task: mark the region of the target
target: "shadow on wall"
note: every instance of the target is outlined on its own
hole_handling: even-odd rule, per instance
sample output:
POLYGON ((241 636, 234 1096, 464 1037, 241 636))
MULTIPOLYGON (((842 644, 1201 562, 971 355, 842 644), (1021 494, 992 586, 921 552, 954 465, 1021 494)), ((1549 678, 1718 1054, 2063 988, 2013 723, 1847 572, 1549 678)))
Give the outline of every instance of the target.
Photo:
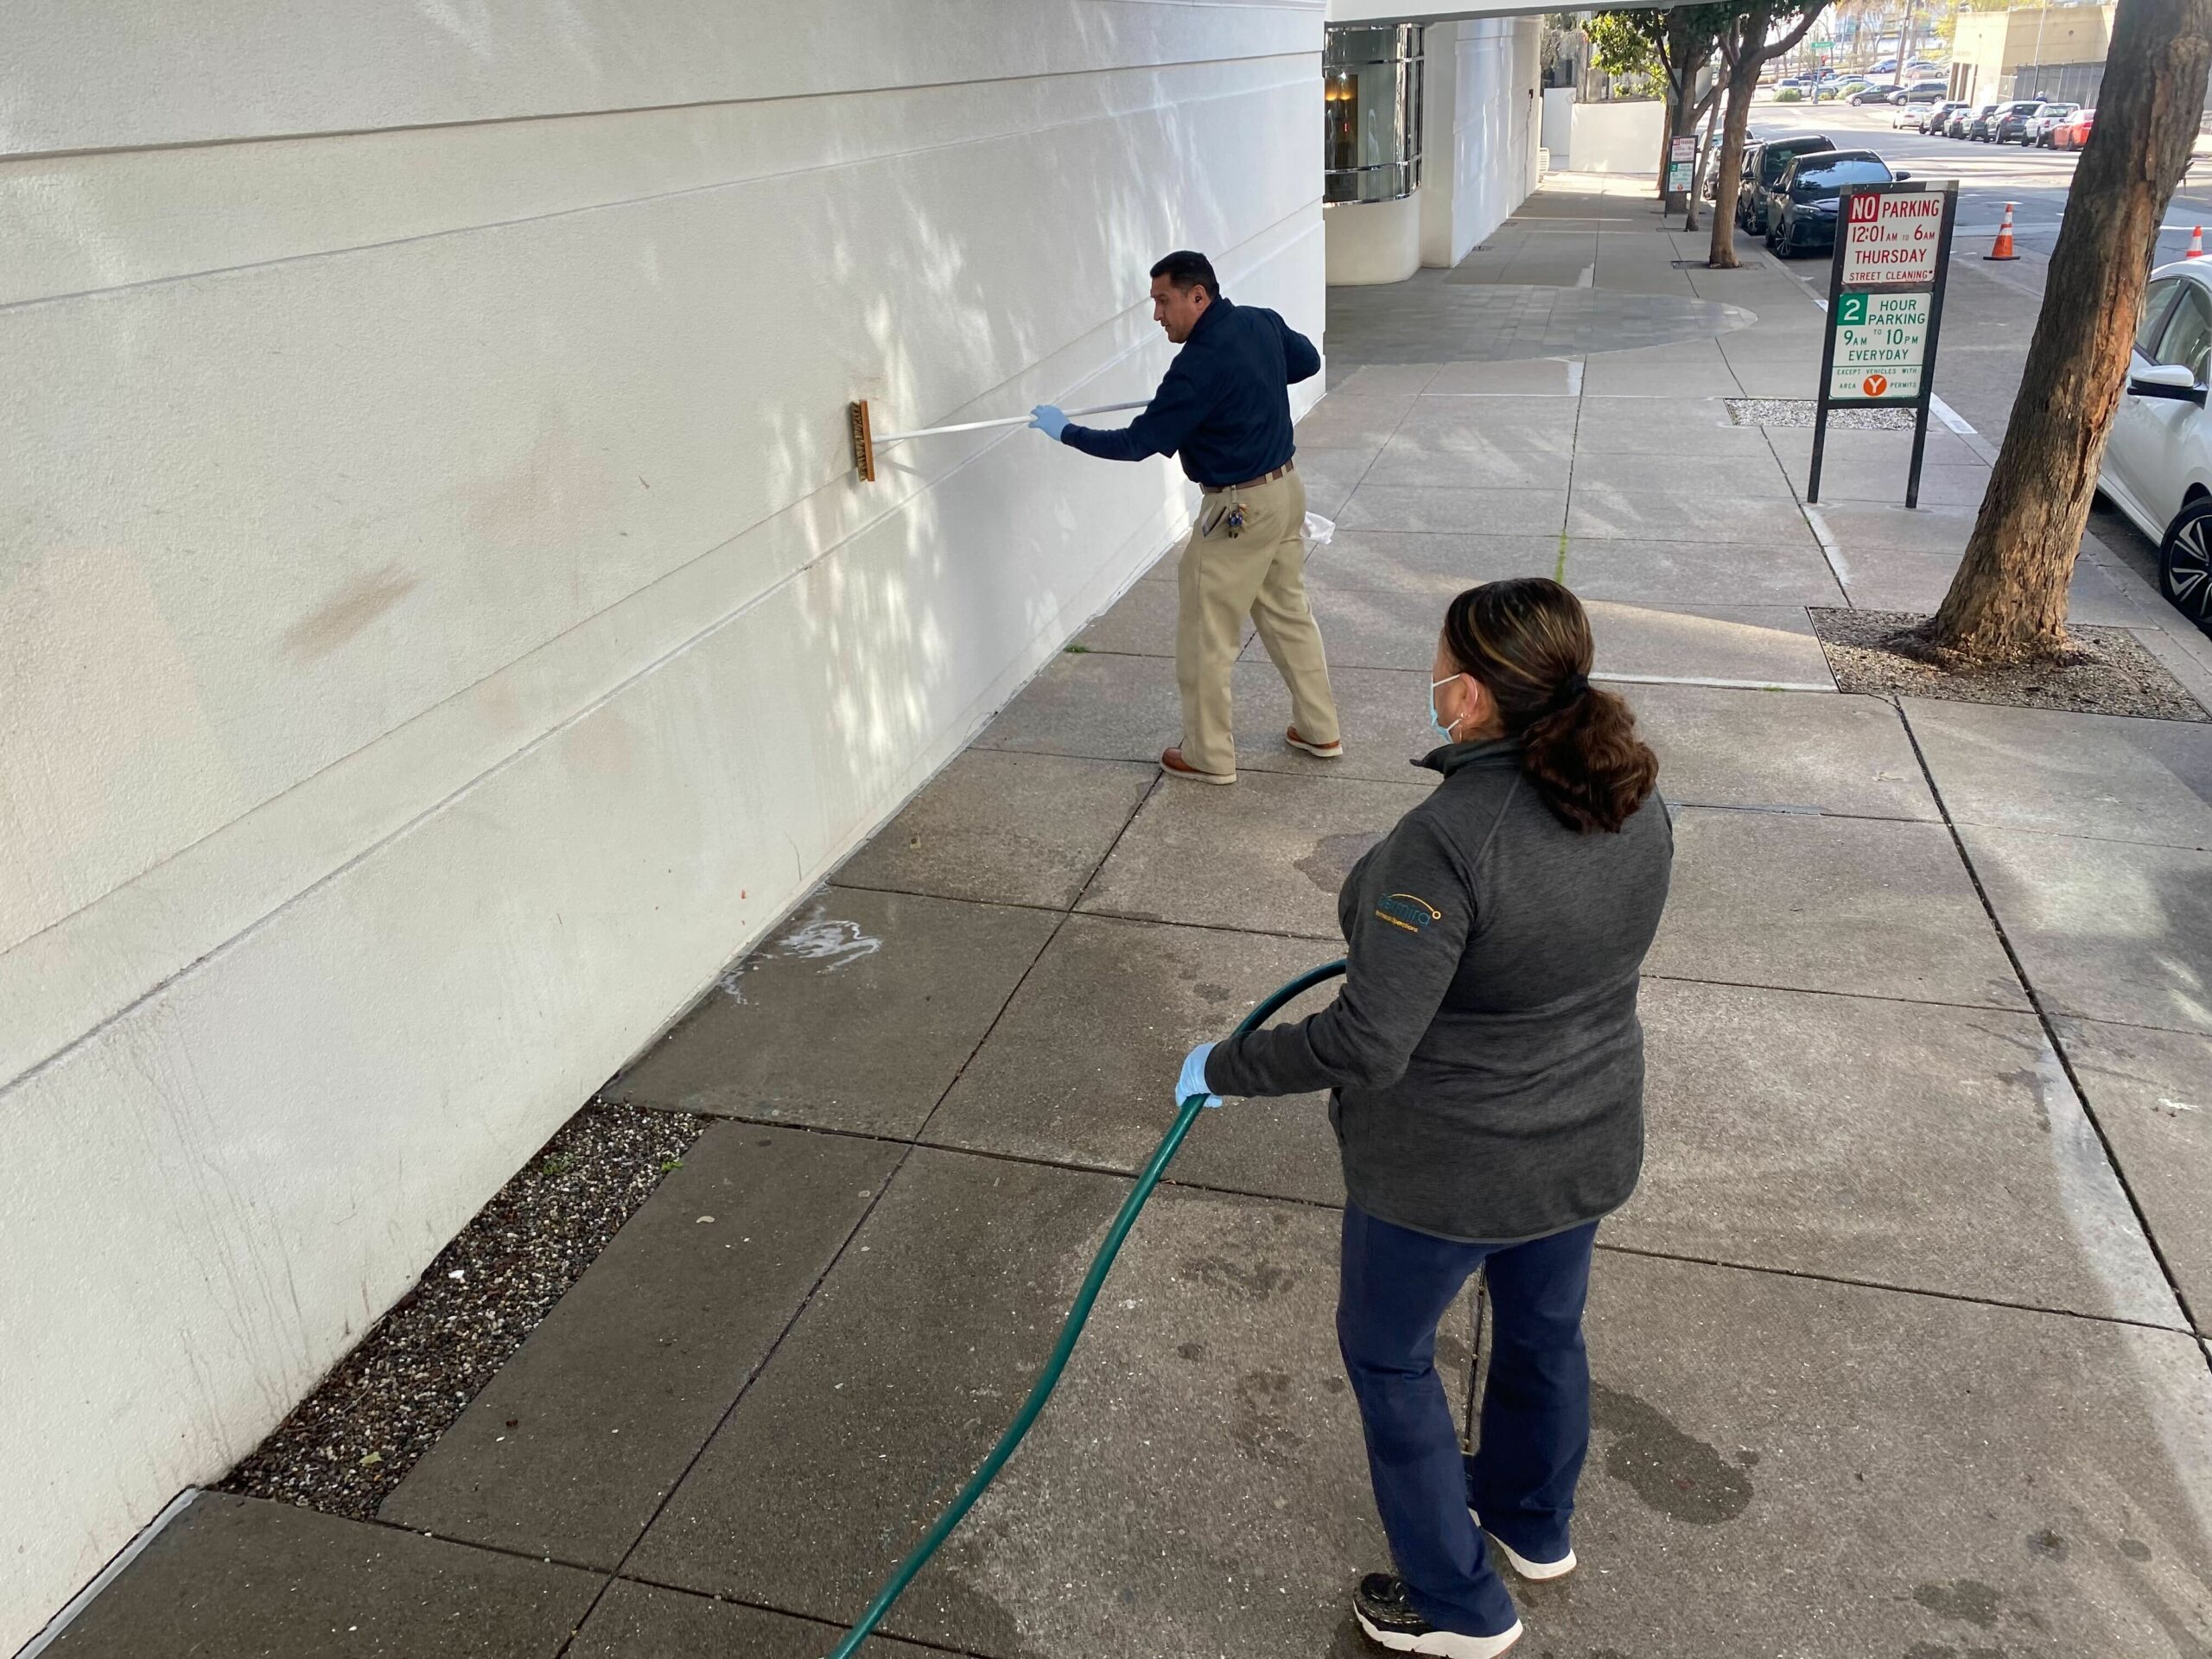
MULTIPOLYGON (((1117 551, 1130 556, 1111 587, 1135 575, 1144 548, 1100 547, 1092 538, 1105 524, 1175 517, 1186 499, 1179 468, 1163 460, 1129 468, 1080 456, 1025 429, 912 441, 881 452, 876 484, 858 484, 847 462, 842 405, 778 416, 772 473, 780 491, 840 496, 845 539, 819 549, 804 607, 814 693, 834 715, 829 741, 856 758, 858 775, 893 783, 828 815, 880 820, 919 779, 910 775, 913 756, 938 739, 946 698, 975 715, 1011 642, 1049 652, 1088 619, 1068 607, 1094 590, 1101 563, 1117 551)), ((1033 402, 1079 403, 1148 397, 1173 352, 1150 320, 1148 265, 1170 247, 1198 245, 1224 259, 1224 287, 1235 299, 1237 264, 1223 245, 1233 210, 1220 167, 1205 165, 1176 181, 1177 204, 1104 168, 1058 179, 1049 196, 1051 220, 1099 228, 1107 257, 1080 283, 1118 297, 1109 321, 1071 337, 1055 337, 1009 256, 1039 234, 1037 200, 1012 191, 996 211, 1008 222, 995 250, 971 233, 917 219, 897 298, 875 298, 862 312, 874 361, 855 365, 853 396, 869 397, 880 425, 901 428, 1021 413, 1033 402), (945 378, 918 360, 918 331, 983 362, 1025 365, 1012 377, 947 405, 921 390, 945 378)), ((838 197, 823 201, 823 254, 832 294, 861 281, 861 248, 880 238, 880 227, 838 197)), ((1207 144, 1179 105, 1147 111, 1167 155, 1202 156, 1207 144)), ((1046 268, 1033 279, 1057 287, 1065 275, 1046 268)))

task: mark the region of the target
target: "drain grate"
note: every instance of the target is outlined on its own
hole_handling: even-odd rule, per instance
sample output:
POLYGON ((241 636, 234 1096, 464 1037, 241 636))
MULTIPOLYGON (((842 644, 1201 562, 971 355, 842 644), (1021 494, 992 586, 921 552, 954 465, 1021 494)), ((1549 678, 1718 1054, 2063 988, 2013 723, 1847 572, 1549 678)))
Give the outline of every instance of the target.
MULTIPOLYGON (((1808 428, 1815 424, 1816 399, 1733 398, 1726 400, 1732 423, 1739 426, 1808 428)), ((1908 408, 1848 408, 1831 410, 1828 424, 1832 429, 1911 430, 1915 422, 1914 411, 1908 408)))

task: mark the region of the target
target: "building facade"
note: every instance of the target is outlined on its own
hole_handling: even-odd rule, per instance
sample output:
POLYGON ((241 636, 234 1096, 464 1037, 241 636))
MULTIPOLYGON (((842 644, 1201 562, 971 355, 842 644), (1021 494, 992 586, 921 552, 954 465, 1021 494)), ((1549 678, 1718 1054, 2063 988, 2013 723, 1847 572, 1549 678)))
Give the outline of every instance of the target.
POLYGON ((1542 19, 1526 16, 1459 18, 1427 23, 1332 23, 1324 59, 1328 281, 1344 285, 1404 281, 1421 268, 1455 265, 1526 198, 1541 176, 1542 19))
POLYGON ((845 411, 867 397, 880 431, 1146 396, 1172 353, 1149 315, 1147 265, 1177 246, 1209 251, 1228 292, 1324 337, 1325 273, 1360 242, 1398 274, 1459 259, 1534 188, 1539 165, 1536 19, 1419 16, 1418 166, 1383 198, 1327 208, 1323 0, 1174 7, 1132 0, 620 0, 581 11, 504 0, 442 9, 343 0, 287 22, 263 8, 26 0, 0 67, 0 1651, 25 1641, 181 1490, 219 1478, 299 1401, 537 1147, 920 786, 1070 636, 1187 528, 1192 493, 1170 466, 1103 467, 1016 429, 888 448, 873 485, 854 475, 845 411))
POLYGON ((1147 266, 1172 247, 1208 250, 1229 292, 1323 332, 1320 3, 1173 7, 1106 0, 772 0, 739 9, 636 0, 577 10, 501 0, 453 10, 343 0, 285 22, 264 9, 34 0, 11 11, 0 99, 0 1651, 22 1642, 181 1488, 215 1479, 280 1420, 542 1141, 929 776, 1065 639, 1188 525, 1185 487, 1168 466, 1103 467, 1020 430, 893 448, 874 486, 855 480, 844 411, 866 396, 882 429, 1144 396, 1171 352, 1149 317, 1147 266))
POLYGON ((2113 5, 2075 5, 1994 11, 1961 11, 1957 15, 1950 72, 1950 97, 1976 103, 2037 96, 2093 103, 2110 41, 2113 5))

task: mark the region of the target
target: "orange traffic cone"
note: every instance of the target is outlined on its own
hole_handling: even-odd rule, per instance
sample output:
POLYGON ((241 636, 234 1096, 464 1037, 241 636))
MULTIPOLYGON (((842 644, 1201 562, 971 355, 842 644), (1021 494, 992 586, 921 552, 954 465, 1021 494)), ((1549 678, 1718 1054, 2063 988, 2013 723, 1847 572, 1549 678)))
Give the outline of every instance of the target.
POLYGON ((2193 227, 2191 241, 2184 255, 2185 258, 2200 258, 2205 257, 2202 226, 2193 227))
POLYGON ((2005 204, 2004 217, 1991 251, 1984 258, 1992 260, 2012 260, 2018 257, 2014 246, 2013 212, 2014 204, 2008 202, 2005 204))

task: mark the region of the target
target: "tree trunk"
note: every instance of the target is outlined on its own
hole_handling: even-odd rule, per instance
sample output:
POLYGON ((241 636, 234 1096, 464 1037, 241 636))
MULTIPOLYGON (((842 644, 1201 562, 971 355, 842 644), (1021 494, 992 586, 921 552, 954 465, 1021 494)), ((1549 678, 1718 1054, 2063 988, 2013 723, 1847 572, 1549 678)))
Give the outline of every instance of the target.
POLYGON ((1758 48, 1767 30, 1770 10, 1764 0, 1753 6, 1738 30, 1738 48, 1728 60, 1726 105, 1708 255, 1708 264, 1714 269, 1738 268, 1734 245, 1735 211, 1740 182, 1742 154, 1751 100, 1761 64, 1758 48))
POLYGON ((1761 69, 1770 60, 1785 56, 1802 41, 1824 7, 1818 3, 1808 7, 1790 30, 1778 41, 1769 40, 1776 14, 1776 0, 1755 0, 1738 18, 1724 54, 1728 65, 1726 110, 1721 167, 1708 258, 1709 266, 1718 269, 1738 269, 1733 241, 1734 210, 1740 179, 1741 155, 1751 103, 1761 69))
POLYGON ((1686 113, 1694 73, 1688 61, 1691 52, 1689 31, 1680 10, 1671 13, 1661 59, 1666 76, 1666 93, 1657 186, 1662 213, 1671 212, 1679 205, 1669 187, 1673 140, 1687 124, 1686 113))
MULTIPOLYGON (((1675 136, 1675 125, 1681 118, 1681 83, 1675 79, 1675 58, 1663 48, 1659 53, 1659 73, 1663 88, 1659 96, 1659 208, 1669 208, 1666 195, 1666 165, 1675 136)), ((1668 26, 1668 44, 1675 44, 1675 36, 1679 31, 1679 23, 1668 26)))
POLYGON ((2068 591, 2112 417, 2122 392, 2159 224, 2191 152, 2212 65, 2212 0, 2120 0, 2093 131, 2075 174, 2011 421, 1963 558, 1939 612, 1918 633, 1921 649, 1944 666, 1965 670, 2059 657, 2067 651, 2068 591))
POLYGON ((1681 231, 1693 233, 1698 229, 1698 213, 1706 169, 1712 162, 1713 126, 1719 117, 1720 86, 1717 82, 1705 100, 1706 132, 1698 149, 1699 161, 1693 170, 1692 188, 1687 203, 1681 231))
POLYGON ((1704 106, 1697 99, 1695 84, 1713 54, 1710 48, 1700 53, 1693 53, 1687 28, 1683 30, 1680 48, 1683 65, 1680 83, 1673 90, 1669 119, 1666 124, 1669 141, 1662 162, 1662 188, 1665 211, 1669 213, 1685 208, 1694 195, 1698 182, 1694 167, 1690 190, 1687 193, 1666 188, 1672 168, 1673 139, 1682 137, 1694 137, 1704 106))

